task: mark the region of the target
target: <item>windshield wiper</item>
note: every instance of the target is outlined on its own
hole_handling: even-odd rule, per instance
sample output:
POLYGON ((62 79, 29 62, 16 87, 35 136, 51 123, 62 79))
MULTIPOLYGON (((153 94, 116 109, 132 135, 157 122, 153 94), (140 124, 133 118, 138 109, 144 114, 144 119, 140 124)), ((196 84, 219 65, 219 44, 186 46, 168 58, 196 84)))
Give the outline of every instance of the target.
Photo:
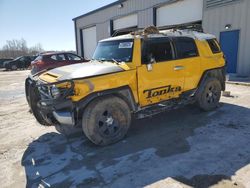
POLYGON ((106 61, 108 61, 104 58, 101 58, 97 59, 90 59, 93 61, 98 61, 102 63, 106 61))
POLYGON ((92 59, 98 61, 102 63, 105 62, 109 62, 114 63, 118 65, 121 65, 119 64, 123 63, 123 61, 114 59, 115 58, 109 59, 102 58, 98 59, 92 59))

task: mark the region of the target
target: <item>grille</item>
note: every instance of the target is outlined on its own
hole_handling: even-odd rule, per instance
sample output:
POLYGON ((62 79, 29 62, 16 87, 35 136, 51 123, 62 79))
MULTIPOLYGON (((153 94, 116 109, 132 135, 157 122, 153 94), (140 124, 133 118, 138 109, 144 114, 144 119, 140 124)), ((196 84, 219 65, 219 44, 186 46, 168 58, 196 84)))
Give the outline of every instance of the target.
POLYGON ((227 5, 232 3, 242 1, 240 0, 206 0, 206 8, 211 8, 221 6, 227 5))
POLYGON ((41 85, 43 86, 39 86, 38 88, 41 95, 41 98, 44 99, 48 99, 53 98, 51 96, 50 87, 49 86, 41 85))

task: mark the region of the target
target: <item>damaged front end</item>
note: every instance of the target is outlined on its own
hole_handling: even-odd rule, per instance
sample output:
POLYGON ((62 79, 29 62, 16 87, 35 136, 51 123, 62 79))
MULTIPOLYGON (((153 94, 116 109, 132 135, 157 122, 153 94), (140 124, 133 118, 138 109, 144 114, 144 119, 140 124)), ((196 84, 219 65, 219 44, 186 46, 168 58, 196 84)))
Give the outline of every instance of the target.
POLYGON ((31 76, 26 79, 25 84, 26 98, 31 110, 31 111, 39 123, 43 125, 51 125, 53 124, 68 125, 75 126, 75 121, 74 106, 70 98, 74 93, 74 83, 72 80, 68 80, 51 83, 45 83, 31 76))

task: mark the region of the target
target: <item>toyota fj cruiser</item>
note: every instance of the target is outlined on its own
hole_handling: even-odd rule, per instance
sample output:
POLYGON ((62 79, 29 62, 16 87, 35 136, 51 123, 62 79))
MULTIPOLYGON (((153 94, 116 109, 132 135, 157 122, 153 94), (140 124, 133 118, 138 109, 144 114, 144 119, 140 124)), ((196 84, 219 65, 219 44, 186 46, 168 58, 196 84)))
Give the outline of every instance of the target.
POLYGON ((139 118, 150 116, 169 109, 174 109, 185 104, 196 103, 202 110, 209 111, 215 109, 218 105, 222 90, 225 90, 225 71, 224 73, 225 60, 215 36, 199 32, 187 30, 168 30, 162 31, 145 29, 144 31, 136 32, 126 35, 106 39, 99 42, 91 61, 83 64, 76 64, 53 69, 38 76, 34 75, 26 79, 26 96, 32 112, 39 123, 45 125, 51 125, 56 124, 74 126, 81 125, 84 133, 92 142, 98 145, 106 145, 117 142, 123 138, 127 132, 131 122, 132 116, 139 118))

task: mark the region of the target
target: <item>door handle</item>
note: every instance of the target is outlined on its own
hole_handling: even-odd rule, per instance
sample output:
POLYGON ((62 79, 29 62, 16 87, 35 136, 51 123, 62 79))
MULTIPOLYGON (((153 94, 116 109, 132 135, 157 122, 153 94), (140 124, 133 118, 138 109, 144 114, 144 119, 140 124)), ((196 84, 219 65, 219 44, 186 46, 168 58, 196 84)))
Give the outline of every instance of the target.
POLYGON ((183 66, 175 66, 174 69, 175 71, 184 70, 186 68, 183 66))

